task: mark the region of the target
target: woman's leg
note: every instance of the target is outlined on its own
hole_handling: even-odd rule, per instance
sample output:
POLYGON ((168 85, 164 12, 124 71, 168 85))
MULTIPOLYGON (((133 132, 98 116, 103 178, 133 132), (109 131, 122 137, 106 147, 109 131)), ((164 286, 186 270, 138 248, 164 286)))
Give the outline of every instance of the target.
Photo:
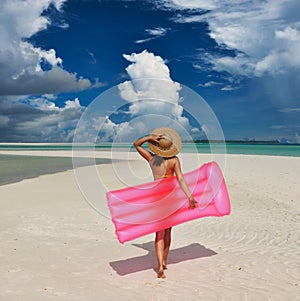
POLYGON ((161 230, 161 231, 156 232, 155 244, 157 260, 158 262, 158 272, 157 277, 160 278, 165 278, 165 275, 163 269, 164 248, 164 242, 165 230, 161 230))
POLYGON ((163 268, 166 269, 167 269, 167 259, 169 252, 171 241, 171 233, 172 227, 165 229, 164 238, 164 245, 163 262, 163 268))

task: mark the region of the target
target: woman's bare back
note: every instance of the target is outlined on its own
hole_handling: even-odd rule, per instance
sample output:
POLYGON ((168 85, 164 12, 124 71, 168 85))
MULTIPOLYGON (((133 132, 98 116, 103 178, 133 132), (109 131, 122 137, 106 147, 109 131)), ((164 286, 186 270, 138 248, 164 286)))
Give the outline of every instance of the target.
POLYGON ((168 178, 169 177, 174 176, 176 160, 178 160, 177 157, 167 158, 162 158, 157 156, 153 156, 149 161, 149 164, 151 168, 153 175, 154 179, 168 178))

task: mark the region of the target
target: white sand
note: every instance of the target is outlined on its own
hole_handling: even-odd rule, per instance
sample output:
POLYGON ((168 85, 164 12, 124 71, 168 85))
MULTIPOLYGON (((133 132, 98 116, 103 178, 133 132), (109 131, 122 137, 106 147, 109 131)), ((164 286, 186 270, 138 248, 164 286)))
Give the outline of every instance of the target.
MULTIPOLYGON (((300 290, 299 244, 300 158, 232 155, 228 155, 225 176, 232 204, 232 215, 221 218, 208 217, 174 227, 172 247, 169 260, 169 268, 166 272, 166 280, 157 279, 153 267, 156 267, 153 240, 154 235, 149 235, 123 245, 119 244, 114 234, 114 229, 110 220, 98 214, 85 200, 78 187, 72 170, 65 172, 22 181, 18 183, 0 186, 0 274, 0 300, 10 301, 61 300, 123 300, 267 300, 299 300, 300 290)), ((116 179, 111 165, 101 165, 98 169, 110 189, 122 186, 122 182, 116 179)), ((144 161, 132 161, 131 166, 140 175, 139 182, 148 177, 144 161)), ((184 155, 182 159, 185 172, 198 165, 193 155, 184 155)), ((203 161, 209 160, 208 156, 202 155, 203 161)), ((105 202, 104 193, 99 201, 105 202)))

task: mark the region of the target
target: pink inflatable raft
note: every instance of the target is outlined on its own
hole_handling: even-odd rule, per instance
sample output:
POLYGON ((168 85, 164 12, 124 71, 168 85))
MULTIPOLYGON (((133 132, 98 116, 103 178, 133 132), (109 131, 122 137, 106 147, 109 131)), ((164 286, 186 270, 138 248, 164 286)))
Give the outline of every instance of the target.
POLYGON ((189 202, 186 196, 180 187, 176 177, 172 177, 118 190, 110 191, 106 194, 108 205, 115 228, 117 237, 120 243, 123 243, 151 233, 189 221, 206 216, 222 216, 230 214, 230 202, 228 193, 222 173, 216 162, 210 162, 203 165, 199 168, 183 175, 197 203, 196 209, 189 209, 189 202))

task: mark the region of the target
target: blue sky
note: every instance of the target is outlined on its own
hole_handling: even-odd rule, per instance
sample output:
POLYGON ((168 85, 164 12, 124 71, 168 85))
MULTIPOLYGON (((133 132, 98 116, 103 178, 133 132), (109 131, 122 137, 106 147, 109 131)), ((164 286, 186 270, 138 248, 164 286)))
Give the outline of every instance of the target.
MULTIPOLYGON (((284 138, 291 142, 300 142, 300 2, 295 0, 244 1, 214 0, 147 0, 143 1, 67 0, 2 0, 0 7, 0 142, 71 142, 80 116, 96 97, 108 90, 125 93, 124 103, 129 105, 126 121, 107 115, 120 102, 105 104, 98 106, 98 122, 103 122, 104 137, 109 140, 123 132, 133 130, 129 119, 154 113, 158 102, 138 105, 129 98, 138 95, 171 99, 174 105, 173 117, 195 138, 208 129, 201 119, 198 129, 182 110, 197 114, 200 106, 186 98, 182 103, 182 86, 188 87, 204 98, 218 118, 226 139, 242 139, 271 140, 284 138), (148 91, 150 85, 125 85, 131 81, 139 81, 149 77, 168 82, 170 90, 159 83, 148 91)), ((168 107, 163 105, 161 109, 168 115, 168 107)))

